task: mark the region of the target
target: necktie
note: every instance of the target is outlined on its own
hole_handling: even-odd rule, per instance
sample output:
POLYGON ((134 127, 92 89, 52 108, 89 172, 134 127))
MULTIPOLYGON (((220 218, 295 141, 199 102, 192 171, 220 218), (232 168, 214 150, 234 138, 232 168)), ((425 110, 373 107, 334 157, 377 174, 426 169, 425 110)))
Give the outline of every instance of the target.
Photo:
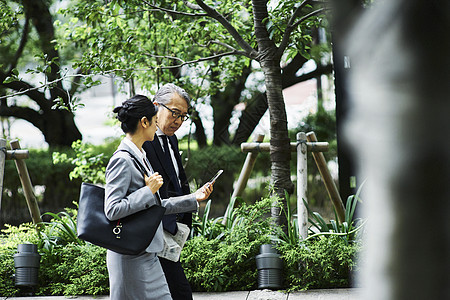
MULTIPOLYGON (((168 137, 165 135, 162 136, 164 155, 165 159, 164 166, 165 170, 168 174, 169 178, 172 183, 173 188, 178 195, 182 195, 182 191, 179 182, 173 163, 174 163, 171 156, 168 145, 168 137)), ((162 220, 164 229, 174 235, 177 231, 177 214, 172 214, 170 215, 165 215, 162 220)))
POLYGON ((171 181, 176 192, 180 195, 182 194, 182 190, 180 185, 179 180, 174 167, 174 163, 171 156, 168 144, 168 137, 165 135, 162 136, 163 145, 165 160, 166 163, 165 168, 169 176, 170 180, 171 181))

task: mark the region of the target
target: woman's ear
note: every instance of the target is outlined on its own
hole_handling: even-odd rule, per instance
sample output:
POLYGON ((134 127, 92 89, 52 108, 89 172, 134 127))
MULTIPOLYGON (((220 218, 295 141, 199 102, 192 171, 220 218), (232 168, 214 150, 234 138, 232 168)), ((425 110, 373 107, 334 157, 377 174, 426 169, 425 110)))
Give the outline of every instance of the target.
POLYGON ((150 125, 149 123, 149 119, 148 121, 147 117, 143 116, 145 117, 142 117, 140 121, 141 121, 142 126, 145 128, 149 125, 150 125))

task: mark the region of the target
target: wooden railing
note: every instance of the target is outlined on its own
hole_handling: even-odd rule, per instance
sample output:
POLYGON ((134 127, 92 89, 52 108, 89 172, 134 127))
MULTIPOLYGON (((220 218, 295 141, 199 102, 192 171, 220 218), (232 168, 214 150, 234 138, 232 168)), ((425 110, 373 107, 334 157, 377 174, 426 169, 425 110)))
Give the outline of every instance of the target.
MULTIPOLYGON (((326 161, 322 152, 328 151, 329 144, 326 142, 318 142, 314 132, 310 132, 306 134, 301 132, 296 135, 297 141, 290 144, 291 152, 297 152, 297 212, 299 228, 299 235, 303 238, 307 238, 308 220, 308 213, 303 200, 307 202, 307 153, 311 152, 321 175, 330 198, 335 208, 338 217, 341 222, 345 220, 345 210, 342 200, 332 177, 327 166, 326 161)), ((255 138, 255 142, 241 144, 241 150, 248 153, 234 191, 231 197, 237 197, 241 195, 247 183, 254 165, 258 152, 270 151, 270 143, 262 143, 264 136, 260 135, 255 138)))
POLYGON ((11 150, 7 150, 6 143, 6 139, 0 139, 0 207, 1 210, 1 203, 3 191, 3 182, 5 166, 5 160, 14 160, 23 189, 27 204, 32 220, 34 224, 38 224, 42 222, 41 216, 38 204, 34 193, 34 189, 32 185, 28 170, 25 161, 29 156, 28 150, 24 150, 20 149, 20 145, 18 140, 14 140, 10 142, 11 150))

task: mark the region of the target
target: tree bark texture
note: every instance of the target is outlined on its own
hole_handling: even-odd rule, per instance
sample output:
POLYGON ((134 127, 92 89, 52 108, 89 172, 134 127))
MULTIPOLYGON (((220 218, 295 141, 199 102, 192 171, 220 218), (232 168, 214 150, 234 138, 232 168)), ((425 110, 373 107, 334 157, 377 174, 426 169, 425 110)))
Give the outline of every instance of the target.
MULTIPOLYGON (((258 46, 258 60, 265 76, 266 93, 270 118, 270 141, 271 149, 270 153, 271 161, 271 178, 274 188, 274 192, 281 198, 282 207, 286 210, 287 204, 285 192, 292 194, 294 190, 294 186, 290 178, 290 141, 288 135, 286 110, 282 92, 282 82, 280 62, 281 57, 277 53, 277 47, 270 38, 264 22, 268 18, 267 5, 267 1, 260 1, 252 0, 254 17, 255 35, 258 46)), ((277 224, 282 226, 287 223, 285 214, 281 212, 279 207, 275 206, 272 209, 272 216, 277 224)))
MULTIPOLYGON (((9 83, 1 84, 4 87, 18 92, 27 91, 23 93, 36 103, 39 108, 36 110, 29 107, 18 106, 8 103, 7 99, 3 100, 0 109, 0 116, 13 117, 25 120, 31 123, 43 133, 46 142, 51 146, 71 146, 72 142, 82 138, 81 134, 74 121, 74 116, 72 112, 65 110, 58 110, 52 109, 55 100, 59 98, 70 108, 69 97, 68 93, 63 87, 60 75, 60 69, 57 63, 59 62, 59 55, 53 44, 55 37, 54 33, 53 20, 49 10, 48 4, 42 0, 27 0, 23 2, 24 11, 27 19, 29 18, 39 37, 40 48, 48 61, 54 61, 50 64, 50 68, 45 74, 48 82, 57 81, 49 89, 50 95, 47 99, 46 93, 35 89, 33 86, 23 81, 14 81, 9 83)), ((4 71, 0 71, 0 82, 3 82, 6 77, 10 75, 4 71)), ((25 29, 23 34, 28 34, 29 29, 25 29)), ((28 39, 24 36, 21 41, 25 41, 28 39)))

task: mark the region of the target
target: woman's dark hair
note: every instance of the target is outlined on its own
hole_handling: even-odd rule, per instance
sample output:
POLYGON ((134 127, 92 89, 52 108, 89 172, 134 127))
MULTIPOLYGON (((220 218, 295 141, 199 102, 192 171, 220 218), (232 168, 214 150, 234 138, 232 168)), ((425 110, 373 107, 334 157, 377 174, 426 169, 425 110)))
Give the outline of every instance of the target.
POLYGON ((117 114, 116 118, 121 122, 121 127, 124 133, 133 133, 136 131, 138 122, 145 116, 151 122, 154 115, 156 116, 157 108, 146 96, 140 95, 136 95, 131 98, 124 101, 121 106, 114 108, 113 112, 117 114))

